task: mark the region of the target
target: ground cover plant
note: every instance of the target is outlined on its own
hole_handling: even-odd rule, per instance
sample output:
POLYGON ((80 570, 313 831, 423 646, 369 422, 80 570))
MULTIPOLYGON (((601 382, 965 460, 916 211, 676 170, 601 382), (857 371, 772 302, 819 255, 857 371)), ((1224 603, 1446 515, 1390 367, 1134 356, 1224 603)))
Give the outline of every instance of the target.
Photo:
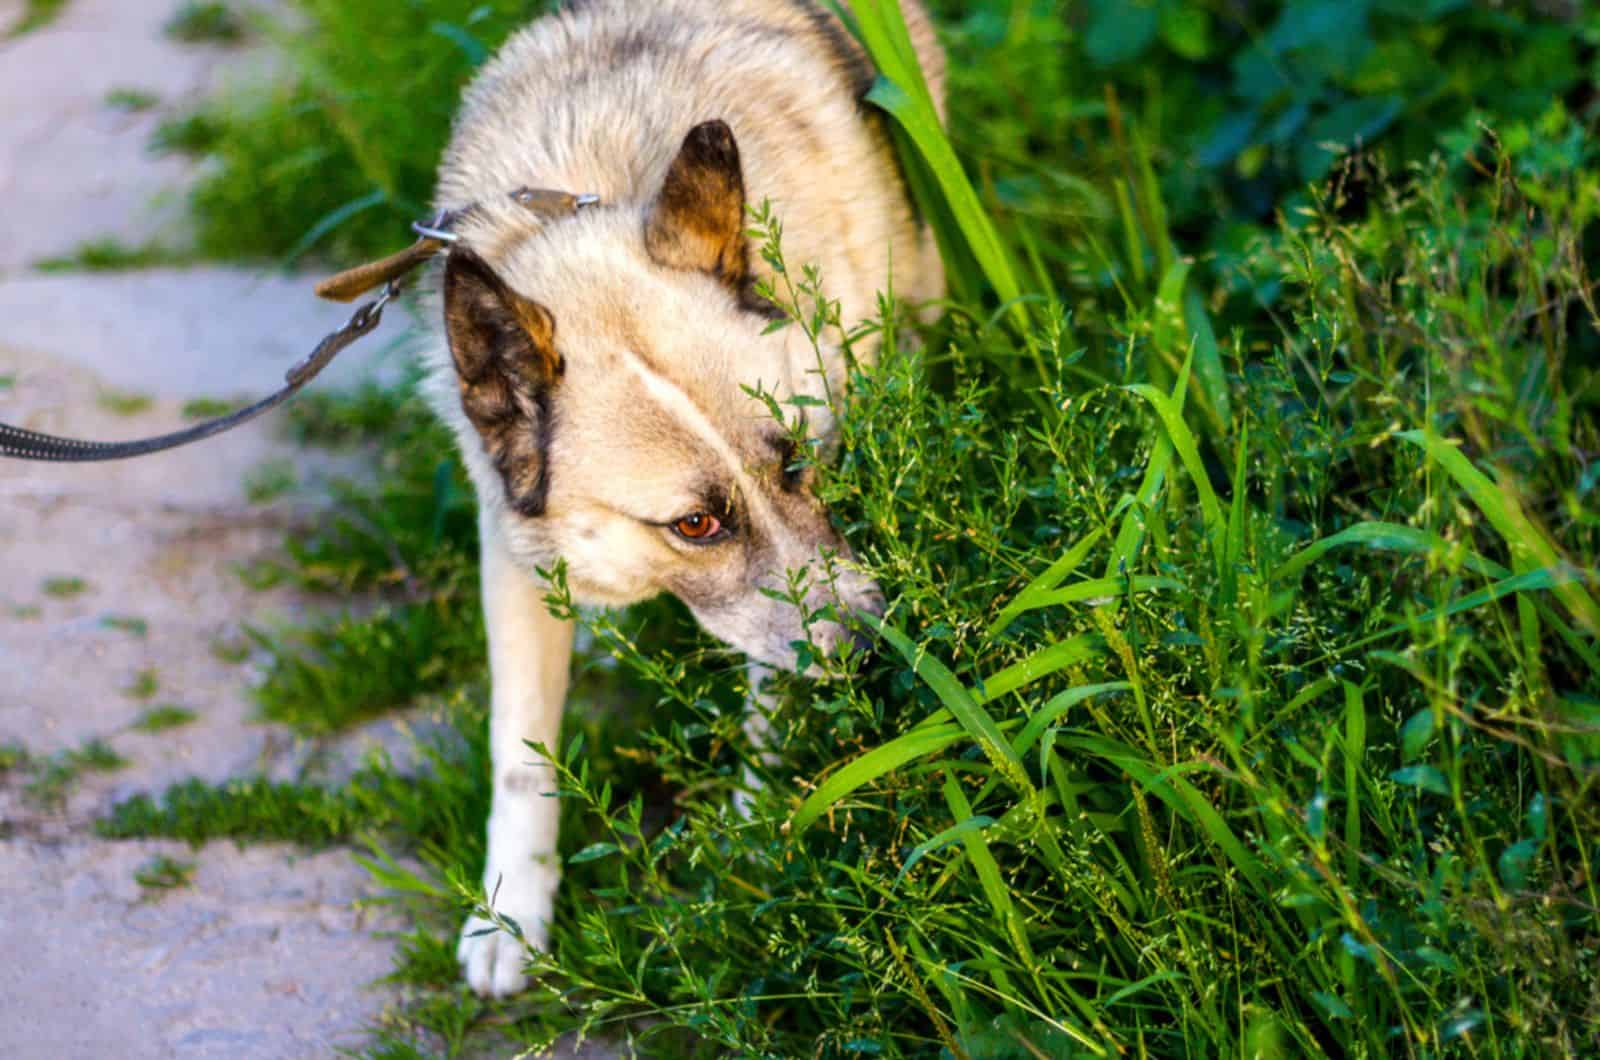
MULTIPOLYGON (((954 298, 939 326, 918 330, 891 298, 868 341, 885 341, 881 364, 856 378, 839 464, 819 468, 822 493, 891 603, 873 655, 830 665, 825 680, 776 679, 778 758, 748 820, 730 810, 750 750, 740 733, 743 673, 670 603, 591 615, 565 741, 564 888, 551 948, 526 999, 490 1006, 465 993, 453 961, 454 931, 477 890, 488 779, 470 489, 411 387, 317 400, 294 413, 295 434, 313 444, 365 445, 379 474, 341 488, 331 525, 290 539, 278 577, 378 604, 311 631, 260 631, 263 712, 319 736, 410 704, 431 722, 415 777, 376 757, 348 783, 191 785, 124 804, 101 826, 105 834, 355 843, 411 920, 394 973, 411 1000, 373 1039, 371 1056, 398 1057, 541 1045, 578 1030, 661 1056, 1567 1056, 1595 1050, 1600 1019, 1600 602, 1600 316, 1596 310, 1595 16, 1557 4, 1059 4, 949 0, 938 6, 954 53, 952 137, 938 134, 889 3, 857 4, 858 28, 886 74, 872 100, 888 117, 953 266, 954 298)), ((262 229, 226 227, 209 190, 196 203, 215 250, 246 254, 386 251, 421 197, 454 99, 333 60, 341 35, 361 32, 378 68, 459 80, 532 5, 419 2, 388 27, 364 5, 302 2, 323 36, 291 42, 307 80, 220 124, 224 168, 281 146, 293 112, 326 180, 274 184, 262 229)), ((784 262, 776 219, 759 212, 751 224, 803 329, 829 318, 803 262, 784 262)))

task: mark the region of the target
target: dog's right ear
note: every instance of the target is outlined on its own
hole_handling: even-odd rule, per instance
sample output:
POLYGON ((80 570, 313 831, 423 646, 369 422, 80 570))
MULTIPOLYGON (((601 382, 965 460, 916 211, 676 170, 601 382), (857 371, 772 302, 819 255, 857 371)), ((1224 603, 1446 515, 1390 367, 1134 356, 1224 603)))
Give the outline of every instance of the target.
POLYGON ((654 262, 671 268, 711 273, 736 294, 742 293, 750 270, 745 227, 745 191, 740 153, 732 129, 723 121, 713 119, 691 128, 667 173, 661 191, 647 213, 644 236, 647 251, 654 262))
POLYGON ((447 259, 444 283, 444 310, 446 330, 460 388, 463 411, 480 435, 484 449, 503 479, 508 504, 522 516, 542 516, 546 503, 550 397, 565 368, 555 346, 555 321, 544 307, 512 290, 481 257, 467 248, 453 250, 447 259))

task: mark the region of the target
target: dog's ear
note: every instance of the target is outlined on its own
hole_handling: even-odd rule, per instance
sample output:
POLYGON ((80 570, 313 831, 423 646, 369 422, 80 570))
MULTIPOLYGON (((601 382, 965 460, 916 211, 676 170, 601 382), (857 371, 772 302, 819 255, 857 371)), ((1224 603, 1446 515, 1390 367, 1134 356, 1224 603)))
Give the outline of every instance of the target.
POLYGON ((509 505, 522 516, 543 515, 547 492, 546 464, 550 426, 549 399, 565 368, 555 346, 555 321, 545 308, 513 291, 480 256, 464 248, 450 252, 444 278, 444 310, 446 329, 459 384, 463 410, 481 437, 484 449, 503 479, 509 505))
POLYGON ((744 296, 749 272, 749 256, 745 230, 745 190, 739 150, 731 129, 720 119, 698 125, 689 132, 680 151, 668 170, 662 190, 646 216, 645 231, 646 249, 653 261, 668 267, 712 273, 737 295, 744 296))

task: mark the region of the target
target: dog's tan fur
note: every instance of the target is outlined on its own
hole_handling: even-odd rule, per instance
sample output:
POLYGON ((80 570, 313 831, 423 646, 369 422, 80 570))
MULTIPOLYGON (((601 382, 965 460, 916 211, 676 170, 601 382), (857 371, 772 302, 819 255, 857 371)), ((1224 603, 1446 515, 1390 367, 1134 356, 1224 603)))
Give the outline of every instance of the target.
MULTIPOLYGON (((744 206, 768 201, 783 224, 786 261, 816 265, 847 329, 871 317, 892 273, 895 294, 914 303, 943 295, 943 275, 929 231, 917 221, 880 120, 861 101, 874 70, 847 30, 817 0, 583 0, 516 35, 469 89, 439 178, 438 207, 479 206, 462 221, 444 269, 439 310, 445 333, 433 363, 433 404, 455 430, 480 499, 485 603, 494 685, 491 739, 496 771, 486 886, 536 943, 543 944, 557 872, 550 777, 523 741, 556 745, 572 631, 546 613, 535 569, 561 562, 579 602, 623 605, 667 591, 679 596, 711 632, 767 664, 793 666, 802 618, 761 591, 783 586, 787 571, 810 570, 809 604, 844 611, 880 607, 872 583, 848 568, 848 552, 802 475, 792 470, 786 436, 745 388, 825 399, 840 394, 847 374, 837 335, 825 336, 821 356, 797 326, 768 333, 773 310, 751 292, 767 264, 755 259, 744 233, 744 206), (507 195, 525 185, 600 195, 602 205, 538 224, 507 195), (672 529, 705 515, 725 530, 704 543, 672 529)), ((523 987, 520 947, 472 922, 461 946, 468 979, 482 993, 507 994, 523 987)), ((943 60, 921 6, 901 0, 931 86, 942 100, 943 60)), ((825 649, 844 641, 845 626, 828 618, 809 631, 825 649)), ((823 444, 834 433, 830 411, 812 407, 806 429, 823 444)))

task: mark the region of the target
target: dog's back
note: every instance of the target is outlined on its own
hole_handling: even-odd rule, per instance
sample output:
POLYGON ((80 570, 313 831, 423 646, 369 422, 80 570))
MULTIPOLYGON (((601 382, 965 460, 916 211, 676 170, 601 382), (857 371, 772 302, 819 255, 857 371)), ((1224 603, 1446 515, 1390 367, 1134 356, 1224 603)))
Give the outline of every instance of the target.
MULTIPOLYGON (((441 172, 437 206, 501 202, 510 188, 531 185, 600 195, 608 204, 642 204, 655 194, 689 127, 714 118, 728 122, 740 145, 750 203, 770 200, 784 227, 786 260, 820 266, 829 295, 839 299, 847 327, 867 317, 892 271, 896 293, 913 301, 941 296, 944 276, 929 232, 917 222, 880 118, 860 101, 876 75, 866 55, 838 18, 815 0, 579 0, 557 14, 538 21, 510 41, 468 90, 441 172)), ((906 14, 936 98, 943 99, 943 60, 925 14, 917 3, 906 3, 906 14)), ((521 238, 527 223, 505 206, 504 238, 521 238)))

